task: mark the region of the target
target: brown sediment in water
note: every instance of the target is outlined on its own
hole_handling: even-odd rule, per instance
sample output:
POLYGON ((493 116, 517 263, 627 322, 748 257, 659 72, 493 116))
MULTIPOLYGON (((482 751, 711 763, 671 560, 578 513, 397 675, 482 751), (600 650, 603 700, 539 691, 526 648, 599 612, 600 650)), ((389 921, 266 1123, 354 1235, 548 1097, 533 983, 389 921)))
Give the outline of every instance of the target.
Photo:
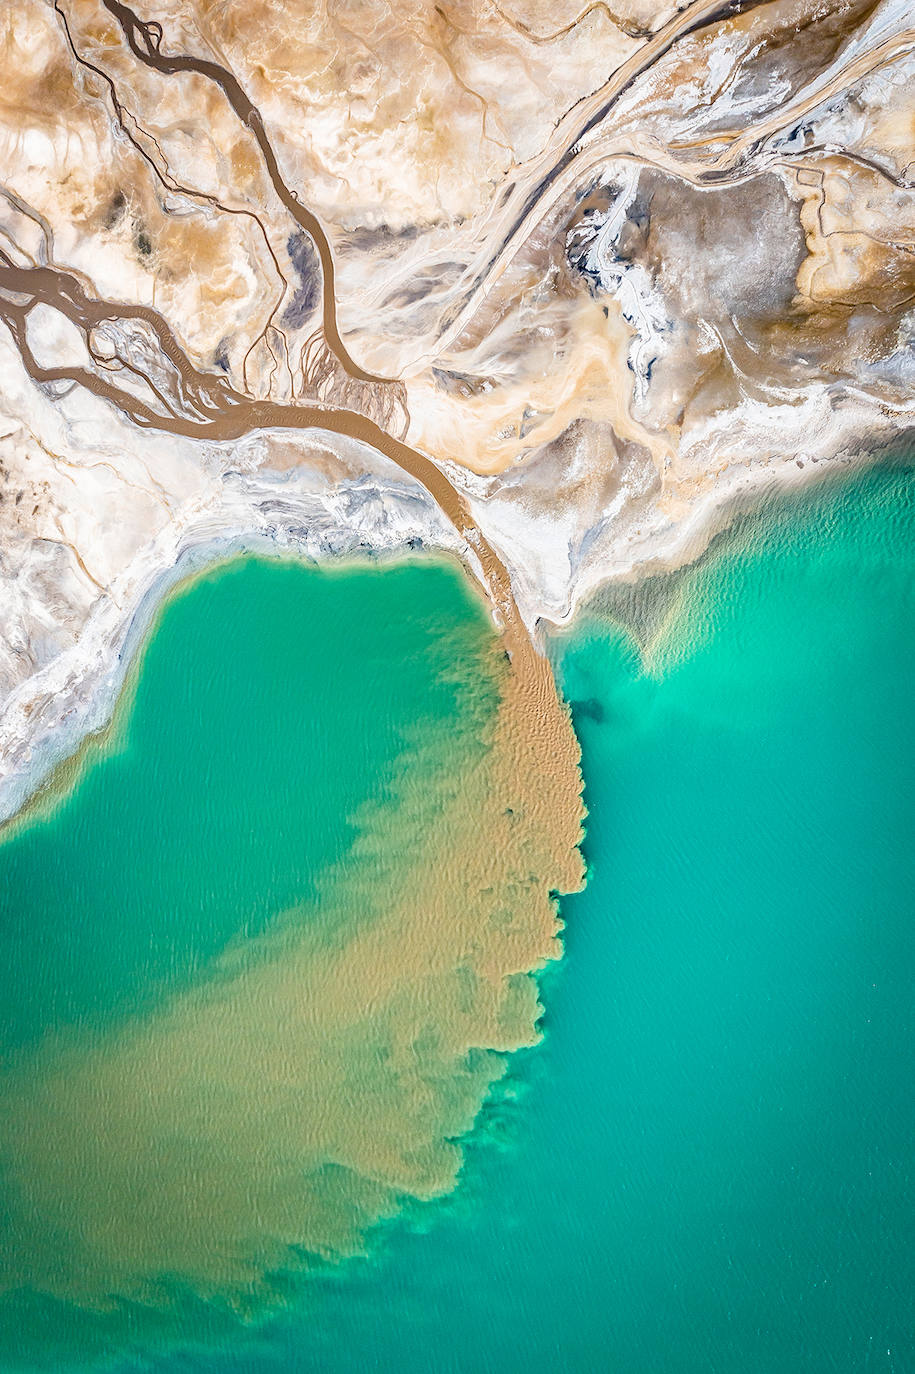
POLYGON ((323 271, 323 341, 307 353, 306 404, 256 399, 192 363, 165 317, 151 307, 101 299, 73 274, 45 264, 24 267, 0 252, 0 311, 33 382, 80 385, 145 430, 223 443, 262 429, 325 429, 369 444, 421 483, 460 532, 502 631, 463 720, 431 756, 421 740, 405 757, 389 798, 361 819, 360 838, 342 866, 328 875, 317 908, 290 913, 268 934, 233 945, 191 987, 175 993, 149 1015, 92 1037, 76 1032, 56 1034, 4 1072, 0 1151, 9 1229, 0 1292, 26 1287, 101 1311, 123 1299, 166 1306, 174 1285, 241 1306, 265 1296, 270 1273, 359 1252, 368 1227, 396 1210, 404 1196, 428 1199, 453 1187, 462 1160, 458 1138, 472 1125, 490 1086, 504 1071, 503 1053, 537 1041, 540 1010, 535 972, 558 953, 556 895, 579 886, 582 809, 578 746, 547 662, 535 649, 517 608, 506 566, 482 534, 464 498, 432 460, 397 437, 403 389, 362 371, 345 352, 336 323, 332 253, 318 223, 283 182, 259 115, 231 74, 212 63, 160 54, 161 28, 106 0, 137 58, 162 72, 193 71, 216 82, 250 130, 281 202, 314 241, 323 271), (42 304, 74 324, 85 345, 85 364, 42 365, 29 343, 28 316, 42 304), (138 336, 153 347, 155 366, 139 369, 132 352, 138 336))
MULTIPOLYGON (((867 28, 873 0, 831 6, 702 0, 676 7, 589 3, 546 25, 542 14, 494 7, 507 29, 543 49, 602 16, 642 44, 585 41, 599 59, 557 70, 556 109, 535 65, 519 104, 526 126, 536 103, 545 134, 520 154, 505 101, 505 175, 474 150, 485 214, 423 194, 397 214, 416 235, 416 253, 383 264, 395 235, 377 221, 398 198, 324 192, 321 177, 371 159, 342 41, 330 63, 346 158, 307 158, 288 131, 321 103, 281 98, 284 77, 305 90, 303 71, 265 68, 240 23, 272 29, 271 7, 222 6, 209 43, 175 5, 146 20, 118 0, 82 5, 59 0, 53 38, 24 20, 34 49, 69 43, 49 64, 9 61, 12 109, 19 66, 29 71, 21 111, 66 110, 68 153, 35 163, 37 144, 11 143, 18 190, 2 195, 18 228, 0 252, 0 315, 43 402, 81 386, 138 429, 200 441, 196 455, 264 430, 321 430, 368 444, 421 484, 456 528, 502 630, 507 657, 493 653, 499 708, 434 760, 417 744, 387 805, 362 818, 362 836, 346 865, 328 877, 320 909, 291 913, 279 931, 237 947, 152 1014, 94 1040, 58 1038, 7 1074, 0 1143, 14 1225, 0 1286, 26 1282, 95 1308, 122 1295, 156 1301, 162 1276, 237 1302, 300 1254, 348 1255, 401 1195, 430 1196, 453 1184, 465 1131, 502 1064, 497 1053, 534 1040, 539 1009, 533 970, 556 952, 557 916, 551 894, 579 884, 581 806, 576 744, 549 667, 531 642, 503 558, 485 537, 447 462, 509 474, 492 492, 504 559, 539 589, 528 616, 569 613, 584 553, 605 571, 614 536, 643 568, 642 528, 672 529, 741 467, 824 428, 823 452, 835 453, 844 432, 832 415, 867 383, 870 410, 906 415, 911 390, 894 382, 901 312, 911 293, 911 252, 899 234, 911 221, 909 105, 861 92, 859 83, 912 48, 908 18, 867 28), (582 216, 628 215, 618 259, 646 269, 637 291, 647 347, 638 350, 613 275, 602 274, 593 235, 567 252, 579 194, 582 216), (409 431, 405 386, 360 367, 349 346, 373 357, 441 363, 408 393, 419 418, 409 431), (338 325, 333 234, 357 310, 373 321, 348 347, 338 325), (225 263, 246 252, 250 240, 252 286, 224 283, 225 263), (863 132, 835 133, 831 104, 843 94, 863 132), (300 338, 283 335, 281 306, 302 294, 300 338), (353 264, 377 238, 380 281, 353 264), (319 215, 302 205, 282 165, 316 196, 319 215), (480 423, 461 452, 454 436, 477 407, 480 423), (214 296, 226 307, 218 326, 198 327, 214 296), (816 387, 825 407, 813 414, 796 402, 816 387), (575 433, 579 422, 594 425, 593 454, 575 433), (542 389, 536 372, 555 368, 562 385, 542 389), (212 136, 214 167, 190 146, 212 136), (210 227, 233 221, 218 255, 210 227), (315 273, 293 243, 310 238, 315 273), (120 275, 102 265, 120 242, 120 275), (441 219, 423 248, 427 210, 441 219)), ((497 33, 474 53, 461 35, 493 15, 431 6, 454 87, 481 105, 481 136, 503 133, 488 74, 528 62, 497 33)), ((59 539, 97 595, 109 587, 82 540, 62 529, 58 474, 52 487, 16 477, 5 506, 16 539, 59 539)), ((628 606, 651 649, 670 599, 628 606)), ((110 455, 89 424, 81 455, 87 472, 110 455)), ((408 82, 403 103, 426 145, 428 115, 408 82)), ((35 596, 41 654, 53 592, 35 596)), ((64 456, 65 481, 89 503, 78 468, 64 456)), ((147 472, 155 500, 172 515, 169 489, 147 472)), ((306 25, 294 39, 311 53, 324 35, 306 25)), ((379 60, 379 82, 397 85, 396 63, 379 60)), ((380 24, 378 57, 400 42, 380 24)), ((53 469, 56 438, 35 439, 53 469)), ((40 661, 24 632, 20 660, 40 661)), ((101 547, 111 535, 84 519, 101 547)), ((436 184, 445 161, 429 153, 436 184)), ((369 114, 374 85, 358 95, 369 114)))
MULTIPOLYGON (((113 405, 139 425, 175 435, 227 442, 258 429, 324 429, 369 444, 422 484, 464 538, 502 634, 517 685, 517 710, 528 714, 530 735, 562 729, 552 672, 546 660, 536 651, 515 601, 508 570, 473 518, 468 502, 430 458, 400 440, 365 413, 328 405, 284 404, 242 396, 219 377, 197 370, 184 354, 168 323, 151 307, 121 305, 92 298, 73 275, 47 267, 19 268, 0 253, 0 314, 16 339, 27 372, 38 383, 74 382, 113 405), (172 369, 173 399, 157 388, 155 395, 167 409, 166 414, 88 368, 73 366, 42 367, 34 356, 27 337, 27 315, 39 303, 59 311, 82 332, 89 356, 97 363, 101 358, 93 343, 93 331, 116 320, 140 322, 150 329, 172 369)), ((559 820, 558 831, 568 828, 559 820)))
POLYGON ((536 972, 558 953, 555 893, 581 884, 579 751, 565 710, 552 690, 544 701, 495 648, 490 649, 475 681, 463 683, 460 714, 435 741, 417 738, 400 761, 391 796, 359 817, 359 838, 343 863, 328 876, 316 907, 290 913, 265 935, 233 945, 200 978, 146 1016, 92 1037, 68 1031, 45 1042, 4 1075, 0 1154, 10 1226, 0 1285, 7 1292, 22 1285, 101 1311, 123 1299, 167 1306, 176 1286, 247 1309, 270 1296, 269 1274, 361 1251, 367 1227, 397 1210, 404 1197, 429 1198, 452 1188, 462 1163, 459 1137, 470 1128, 491 1085, 504 1071, 504 1053, 537 1041, 540 1010, 536 972))
POLYGON ((530 639, 515 605, 507 570, 475 522, 465 499, 431 459, 394 436, 369 415, 332 405, 285 404, 249 398, 232 389, 221 377, 199 371, 188 361, 166 320, 150 307, 125 305, 92 298, 73 275, 47 267, 19 268, 0 250, 0 295, 0 315, 14 336, 29 375, 39 383, 74 382, 114 406, 140 426, 184 437, 227 443, 257 429, 323 429, 368 444, 422 484, 472 548, 478 562, 485 587, 504 630, 509 651, 519 656, 519 667, 529 659, 530 639), (84 335, 88 356, 98 364, 104 360, 92 340, 92 331, 116 321, 140 322, 150 329, 174 373, 169 380, 180 394, 171 399, 157 388, 152 392, 167 409, 166 414, 86 367, 71 366, 41 367, 27 339, 27 316, 36 305, 46 305, 64 315, 84 335), (179 403, 192 413, 177 413, 179 403))

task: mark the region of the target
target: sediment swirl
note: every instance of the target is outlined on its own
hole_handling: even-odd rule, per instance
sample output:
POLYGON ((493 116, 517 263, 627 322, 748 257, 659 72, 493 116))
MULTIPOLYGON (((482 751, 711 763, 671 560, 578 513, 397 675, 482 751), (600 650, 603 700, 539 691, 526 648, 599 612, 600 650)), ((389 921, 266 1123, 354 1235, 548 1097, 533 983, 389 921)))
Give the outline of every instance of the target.
POLYGON ((317 901, 284 914, 262 936, 236 939, 193 983, 107 1030, 57 1032, 11 1061, 3 1074, 0 1160, 7 1227, 0 1287, 7 1295, 24 1288, 115 1319, 127 1303, 166 1312, 184 1292, 251 1313, 272 1299, 276 1275, 358 1253, 372 1224, 396 1211, 405 1197, 430 1198, 453 1188, 462 1160, 460 1141, 505 1065, 504 1053, 536 1042, 540 1012, 536 972, 559 952, 556 894, 581 884, 579 754, 566 712, 553 694, 535 700, 492 639, 460 667, 459 709, 446 728, 415 738, 396 764, 390 794, 357 816, 358 837, 340 865, 323 876, 317 901))

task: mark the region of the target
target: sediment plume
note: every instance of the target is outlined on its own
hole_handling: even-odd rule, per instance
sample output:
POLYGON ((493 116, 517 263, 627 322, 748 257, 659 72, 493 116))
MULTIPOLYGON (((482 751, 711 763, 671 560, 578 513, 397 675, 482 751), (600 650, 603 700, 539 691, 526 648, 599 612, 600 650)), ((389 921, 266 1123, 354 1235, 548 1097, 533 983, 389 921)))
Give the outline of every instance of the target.
POLYGON ((453 1188, 461 1163, 461 1142, 510 1051, 537 1041, 540 1010, 536 972, 558 953, 556 894, 581 884, 579 753, 568 715, 545 677, 536 695, 491 640, 460 685, 460 706, 453 721, 413 740, 394 770, 391 795, 358 815, 358 837, 342 863, 322 879, 318 902, 280 917, 263 936, 239 938, 194 981, 142 1015, 97 1032, 62 1030, 22 1053, 4 1072, 0 1159, 7 1227, 0 1284, 6 1294, 23 1287, 105 1315, 129 1303, 162 1310, 183 1291, 251 1313, 271 1297, 271 1276, 358 1253, 371 1226, 410 1198, 430 1198, 453 1188))
POLYGON ((0 813, 13 811, 67 749, 111 711, 142 619, 184 558, 260 539, 315 557, 424 545, 456 553, 484 591, 507 653, 491 669, 500 704, 441 766, 407 757, 399 807, 367 820, 352 872, 329 879, 326 915, 341 914, 332 938, 295 913, 257 948, 240 946, 208 980, 99 1042, 48 1042, 28 1068, 11 1068, 3 1128, 15 1224, 5 1277, 96 1307, 118 1295, 150 1303, 169 1274, 198 1292, 238 1296, 302 1254, 350 1254, 401 1193, 427 1197, 450 1186, 460 1161, 457 1145, 502 1063, 496 1056, 536 1035, 536 967, 556 951, 553 893, 578 883, 581 807, 575 740, 537 640, 541 621, 565 624, 590 590, 693 560, 728 514, 773 489, 855 460, 907 431, 912 420, 915 211, 911 8, 901 0, 694 0, 686 4, 447 4, 426 0, 291 7, 243 0, 170 0, 141 11, 116 0, 16 0, 0 30, 0 765, 0 813), (391 825, 418 862, 381 891, 358 886, 367 853, 384 870, 391 825), (252 1193, 268 1125, 279 1153, 252 1193))

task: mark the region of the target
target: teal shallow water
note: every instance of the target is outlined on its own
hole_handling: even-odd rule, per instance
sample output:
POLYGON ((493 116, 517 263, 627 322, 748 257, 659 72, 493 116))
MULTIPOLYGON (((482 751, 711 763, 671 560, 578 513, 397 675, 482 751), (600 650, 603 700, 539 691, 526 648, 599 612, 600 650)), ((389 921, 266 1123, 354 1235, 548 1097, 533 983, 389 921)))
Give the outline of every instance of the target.
MULTIPOLYGON (((679 586, 676 612, 644 664, 622 632, 591 618, 556 648, 583 747, 591 876, 586 892, 564 902, 566 958, 545 975, 546 1042, 519 1056, 470 1147, 460 1190, 384 1226, 370 1258, 298 1283, 285 1315, 256 1330, 223 1332, 209 1347, 118 1360, 119 1368, 178 1374, 277 1374, 288 1371, 478 1374, 549 1370, 604 1374, 818 1374, 915 1370, 915 1049, 912 819, 915 769, 915 483, 909 469, 878 470, 771 508, 679 586)), ((149 717, 192 738, 249 659, 247 635, 227 639, 213 603, 184 600, 187 695, 178 701, 160 685, 149 717), (201 657, 222 670, 195 677, 201 657)), ((339 701, 355 668, 348 631, 312 613, 302 634, 318 653, 300 652, 315 704, 326 700, 325 668, 333 664, 339 701)), ((108 960, 83 997, 90 1014, 108 984, 133 997, 148 965, 134 952, 108 960)), ((72 1010, 60 993, 37 992, 25 960, 13 1029, 24 1039, 49 1004, 60 1017, 72 1010)), ((375 755, 375 739, 340 808, 354 806, 397 755, 396 745, 375 755)), ((432 616, 457 625, 470 608, 448 580, 431 591, 432 616)), ((249 730, 251 764, 264 761, 262 719, 250 700, 227 733, 249 730)), ((260 572, 278 628, 289 625, 280 567, 260 572)), ((427 700, 438 666, 402 707, 387 705, 396 733, 427 700)), ((377 681, 416 641, 392 648, 387 621, 377 635, 377 681)), ((154 642, 139 683, 156 696, 154 651, 173 661, 164 631, 154 642)), ((215 761, 220 788, 241 786, 242 764, 215 761)), ((216 717, 203 768, 224 746, 227 722, 216 717)), ((321 857, 338 855, 346 838, 329 823, 321 857)), ((116 854, 106 859, 105 879, 131 889, 116 854)), ((427 588, 439 575, 429 566, 397 573, 427 588)), ((264 860, 286 872, 288 834, 264 860)), ((82 938, 73 965, 100 952, 82 938)), ((367 597, 369 582, 354 578, 352 596, 367 597)), ((265 920, 253 882, 252 920, 265 920)), ((192 938, 181 958, 202 957, 192 938)))
POLYGON ((93 749, 80 785, 49 818, 18 834, 0 849, 3 976, 9 993, 0 1007, 0 1031, 5 1052, 64 1024, 109 1022, 163 985, 190 978, 240 930, 254 935, 279 914, 316 893, 316 877, 346 854, 358 807, 382 797, 407 736, 449 718, 457 709, 457 688, 445 672, 447 655, 471 657, 487 634, 482 613, 469 601, 453 571, 438 564, 330 573, 278 561, 234 561, 195 581, 191 593, 172 600, 152 637, 109 740, 93 749))

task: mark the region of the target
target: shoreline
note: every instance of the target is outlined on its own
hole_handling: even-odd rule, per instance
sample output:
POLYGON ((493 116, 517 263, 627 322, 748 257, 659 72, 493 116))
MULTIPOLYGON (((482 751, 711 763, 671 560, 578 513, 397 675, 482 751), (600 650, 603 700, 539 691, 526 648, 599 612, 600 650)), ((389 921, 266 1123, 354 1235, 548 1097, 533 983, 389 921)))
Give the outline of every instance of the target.
MULTIPOLYGON (((537 642, 541 627, 548 635, 566 630, 595 594, 607 586, 630 586, 689 567, 705 555, 713 541, 735 521, 764 507, 767 503, 792 497, 824 482, 849 480, 858 472, 883 462, 891 462, 912 443, 911 432, 878 430, 798 465, 794 457, 764 464, 729 465, 686 509, 664 521, 645 517, 639 527, 616 532, 604 547, 590 547, 573 561, 564 587, 556 589, 551 596, 537 585, 537 566, 524 563, 522 551, 535 547, 527 529, 519 528, 517 544, 509 548, 506 540, 497 543, 512 573, 512 581, 519 610, 537 642)), ((584 531, 586 544, 593 531, 584 531)))
POLYGON ((708 502, 698 507, 693 518, 679 526, 679 537, 670 547, 642 561, 603 576, 593 570, 576 585, 576 595, 570 611, 560 619, 549 621, 548 635, 560 636, 573 631, 575 623, 604 592, 635 589, 653 581, 670 580, 694 570, 716 555, 716 546, 744 522, 761 517, 768 507, 803 498, 819 488, 853 481, 858 474, 883 464, 912 463, 903 455, 896 456, 891 450, 898 445, 889 444, 875 450, 824 462, 821 467, 760 477, 720 496, 710 496, 708 502))
MULTIPOLYGON (((40 804, 43 791, 53 786, 54 777, 92 739, 111 727, 118 702, 160 614, 179 586, 234 558, 249 555, 344 567, 349 562, 381 563, 424 553, 465 563, 453 537, 433 519, 428 537, 418 530, 386 540, 380 529, 372 546, 364 542, 358 529, 339 524, 327 540, 325 530, 297 528, 297 520, 314 513, 305 509, 289 509, 290 519, 270 530, 257 523, 254 510, 250 523, 227 518, 221 530, 208 518, 184 531, 180 539, 168 539, 171 525, 140 552, 124 578, 132 584, 129 597, 120 611, 109 598, 94 607, 75 643, 23 683, 4 706, 0 726, 0 843, 22 812, 40 804), (28 729, 38 703, 38 728, 28 729)), ((386 493, 394 505, 402 494, 395 488, 386 493)))
MULTIPOLYGON (((14 830, 19 817, 26 823, 55 789, 55 780, 93 739, 111 728, 120 698, 164 607, 180 585, 238 557, 255 556, 308 562, 345 571, 347 564, 378 564, 423 556, 459 563, 473 594, 479 596, 493 622, 498 620, 473 563, 474 552, 425 500, 416 501, 416 488, 377 482, 387 518, 406 494, 413 518, 396 530, 386 519, 369 532, 339 521, 332 527, 301 524, 315 513, 290 501, 283 520, 266 527, 249 492, 248 521, 229 509, 212 511, 176 539, 171 525, 140 552, 131 569, 132 596, 120 614, 110 599, 95 607, 73 645, 22 684, 0 716, 0 842, 14 830), (36 725, 31 728, 34 702, 40 703, 36 725)), ((569 633, 577 617, 603 589, 635 587, 654 577, 667 577, 695 565, 737 520, 824 482, 849 480, 857 472, 882 462, 905 461, 898 452, 905 439, 897 439, 800 469, 783 463, 777 473, 763 472, 731 490, 713 487, 684 520, 656 533, 654 549, 610 569, 602 558, 583 563, 573 584, 570 603, 561 615, 533 608, 529 594, 517 596, 537 653, 549 661, 549 639, 569 633)), ((523 574, 506 559, 516 595, 523 574)), ((262 495, 266 484, 255 484, 253 495, 262 495)))

